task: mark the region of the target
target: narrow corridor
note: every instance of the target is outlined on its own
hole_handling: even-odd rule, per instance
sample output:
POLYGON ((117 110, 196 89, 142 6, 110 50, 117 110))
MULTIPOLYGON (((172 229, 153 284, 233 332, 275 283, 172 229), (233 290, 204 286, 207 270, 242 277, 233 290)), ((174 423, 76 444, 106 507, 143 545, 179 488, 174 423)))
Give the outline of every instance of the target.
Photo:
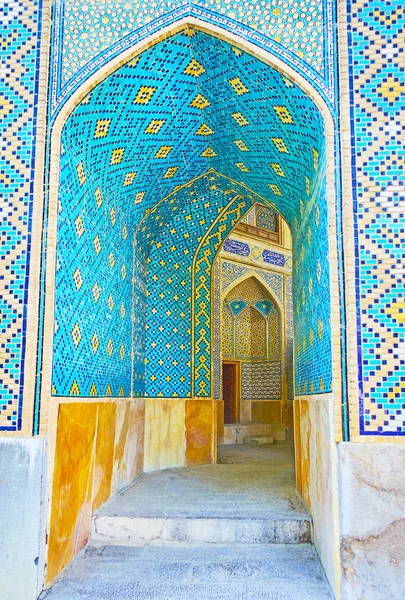
POLYGON ((255 447, 242 445, 218 447, 218 465, 168 470, 144 474, 129 488, 109 501, 94 517, 92 538, 87 549, 43 597, 49 600, 144 600, 198 600, 242 600, 250 599, 287 600, 291 599, 324 600, 333 598, 316 553, 311 543, 311 518, 295 492, 293 449, 290 442, 282 442, 272 445, 255 447))

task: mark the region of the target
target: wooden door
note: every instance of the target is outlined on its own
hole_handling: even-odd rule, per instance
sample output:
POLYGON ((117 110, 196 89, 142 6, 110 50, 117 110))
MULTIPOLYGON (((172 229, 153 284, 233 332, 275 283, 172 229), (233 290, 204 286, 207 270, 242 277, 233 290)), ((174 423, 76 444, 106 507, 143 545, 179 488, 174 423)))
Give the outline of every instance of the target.
POLYGON ((222 366, 223 371, 222 375, 224 408, 224 424, 237 423, 239 420, 239 400, 238 363, 224 362, 222 366))

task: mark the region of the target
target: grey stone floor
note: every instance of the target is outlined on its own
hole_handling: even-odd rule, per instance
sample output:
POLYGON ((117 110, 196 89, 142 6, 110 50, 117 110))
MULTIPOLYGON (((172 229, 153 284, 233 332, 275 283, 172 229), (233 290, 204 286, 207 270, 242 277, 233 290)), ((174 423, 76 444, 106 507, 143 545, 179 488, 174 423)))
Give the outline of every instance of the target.
MULTIPOLYGON (((54 585, 41 596, 41 600, 291 600, 332 600, 333 596, 313 546, 309 544, 213 544, 179 543, 130 546, 112 542, 107 545, 92 541, 90 547, 70 565, 54 585)), ((167 517, 185 519, 209 517, 219 519, 309 519, 309 515, 295 493, 293 451, 290 443, 278 443, 273 446, 252 447, 244 446, 226 446, 219 449, 218 465, 171 470, 143 475, 134 485, 107 503, 97 514, 106 516, 117 515, 133 517, 167 517)))
POLYGON ((333 596, 312 546, 304 544, 296 545, 257 545, 211 546, 151 546, 147 547, 103 546, 99 548, 90 548, 75 562, 52 588, 41 596, 42 600, 237 600, 332 600, 333 596))
POLYGON ((98 513, 102 516, 155 517, 256 519, 310 519, 308 513, 295 491, 295 478, 293 448, 291 442, 278 442, 274 445, 260 446, 222 446, 218 448, 218 464, 169 470, 144 474, 129 488, 111 499, 98 513))

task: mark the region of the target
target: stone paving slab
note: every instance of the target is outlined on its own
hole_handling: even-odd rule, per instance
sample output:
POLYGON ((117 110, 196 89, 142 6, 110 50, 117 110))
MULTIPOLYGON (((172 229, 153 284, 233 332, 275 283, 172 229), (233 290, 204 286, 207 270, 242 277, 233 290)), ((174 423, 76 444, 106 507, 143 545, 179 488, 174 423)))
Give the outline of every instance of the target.
POLYGON ((51 589, 43 593, 40 600, 226 600, 333 600, 333 596, 315 551, 310 544, 294 545, 246 545, 228 546, 214 545, 192 546, 151 546, 141 547, 111 546, 91 547, 71 565, 51 589))
POLYGON ((242 446, 223 446, 218 448, 218 464, 161 471, 144 474, 130 487, 107 502, 97 514, 101 516, 204 518, 259 519, 281 520, 286 519, 310 520, 310 516, 295 490, 294 454, 291 442, 278 442, 273 445, 256 447, 242 446))

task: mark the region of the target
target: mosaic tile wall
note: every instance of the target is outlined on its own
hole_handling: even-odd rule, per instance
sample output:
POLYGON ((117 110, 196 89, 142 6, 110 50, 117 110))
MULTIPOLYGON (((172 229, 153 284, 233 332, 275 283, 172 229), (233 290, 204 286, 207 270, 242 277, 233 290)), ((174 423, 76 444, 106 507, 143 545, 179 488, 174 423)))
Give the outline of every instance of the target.
POLYGON ((331 1, 313 0, 308 3, 285 0, 271 1, 266 3, 237 0, 231 3, 221 0, 199 0, 192 2, 185 0, 167 0, 145 3, 138 0, 123 1, 101 0, 89 0, 84 3, 74 0, 55 0, 54 24, 55 70, 53 88, 69 88, 68 82, 76 75, 91 70, 92 61, 99 64, 103 57, 111 56, 115 47, 121 49, 160 28, 189 14, 222 27, 226 18, 227 26, 242 36, 254 37, 262 36, 264 43, 270 43, 273 51, 283 54, 298 64, 302 61, 306 68, 326 81, 333 76, 333 69, 327 59, 329 47, 333 44, 331 22, 333 7, 331 1))
POLYGON ((242 362, 242 400, 280 400, 282 395, 281 384, 281 370, 282 372, 281 362, 277 361, 270 362, 267 361, 263 362, 242 362))
MULTIPOLYGON (((188 219, 178 225, 184 238, 175 242, 191 262, 195 240, 202 243, 196 255, 192 299, 196 316, 194 343, 179 341, 179 348, 184 354, 196 352, 196 395, 210 395, 209 365, 210 285, 212 260, 227 234, 246 208, 246 185, 262 195, 262 202, 274 202, 291 223, 297 215, 296 240, 308 236, 307 225, 310 218, 319 220, 312 228, 314 238, 326 230, 325 211, 308 213, 305 208, 321 188, 317 186, 319 162, 323 152, 323 129, 321 117, 308 97, 288 79, 249 55, 203 33, 188 30, 163 41, 129 62, 97 86, 79 105, 67 122, 64 133, 66 146, 62 160, 70 163, 64 194, 70 198, 65 214, 61 213, 59 228, 65 227, 72 242, 78 238, 76 219, 80 210, 86 235, 80 238, 80 253, 90 243, 90 231, 100 238, 99 264, 111 268, 110 255, 113 251, 115 274, 130 269, 130 239, 141 217, 175 188, 212 168, 243 183, 237 187, 242 200, 218 220, 203 242, 202 238, 212 220, 218 195, 204 187, 194 208, 190 204, 188 219), (100 233, 84 222, 96 223, 91 211, 103 216, 98 225, 100 233), (112 224, 112 208, 119 227, 112 224), (97 196, 103 199, 102 207, 97 207, 97 196), (129 238, 123 240, 123 226, 129 238), (70 223, 62 221, 68 213, 70 223), (207 197, 202 207, 201 197, 207 197)), ((54 369, 54 393, 77 393, 65 373, 83 370, 75 379, 82 382, 78 392, 87 396, 94 382, 99 395, 107 380, 97 384, 80 352, 63 354, 66 341, 81 348, 90 347, 93 331, 83 332, 79 322, 80 337, 63 298, 80 293, 92 301, 85 280, 78 291, 67 266, 66 254, 71 251, 69 242, 59 247, 60 267, 56 342, 54 369)), ((140 308, 135 325, 136 367, 133 380, 141 394, 143 384, 142 348, 143 338, 142 327, 146 268, 151 281, 168 255, 160 244, 160 230, 169 231, 176 201, 172 197, 160 205, 158 212, 149 214, 137 233, 136 252, 142 282, 134 297, 140 308)), ((172 367, 180 374, 174 376, 162 367, 163 387, 149 387, 147 394, 186 395, 190 392, 187 358, 180 358, 170 351, 172 367)), ((128 341, 124 342, 126 326, 112 319, 111 327, 118 337, 115 343, 107 333, 100 346, 113 373, 117 348, 124 347, 124 360, 128 360, 128 341)), ((300 373, 304 389, 306 370, 316 365, 328 366, 317 360, 316 348, 325 356, 328 338, 324 336, 323 341, 314 345, 314 364, 308 360, 309 350, 301 354, 302 367, 300 373)), ((128 294, 127 279, 117 287, 118 280, 102 278, 118 292, 119 304, 128 294)), ((190 310, 187 292, 183 291, 173 316, 190 310)), ((115 383, 118 393, 129 393, 126 376, 115 383)), ((155 284, 148 289, 155 295, 166 292, 155 284)), ((309 311, 302 327, 308 327, 313 312, 309 311)), ((191 274, 185 271, 182 279, 187 285, 191 274)), ((92 276, 100 279, 101 271, 93 271, 92 276)), ((111 291, 104 289, 107 305, 111 291)), ((187 327, 181 329, 181 336, 188 336, 187 327)), ((161 348, 160 360, 165 361, 165 350, 161 348)), ((249 205, 258 198, 250 193, 249 205)), ((314 264, 306 263, 306 270, 314 269, 314 264)), ((176 277, 188 263, 183 261, 176 277)), ((107 313, 93 313, 103 319, 107 313)), ((307 262, 311 256, 310 249, 305 255, 307 262)), ((227 188, 237 185, 227 180, 227 188)), ((150 328, 145 334, 153 338, 150 328)), ((97 331, 95 320, 90 326, 97 331)), ((148 298, 150 307, 155 298, 148 298)))
MULTIPOLYGON (((129 396, 131 391, 131 354, 132 350, 131 331, 133 250, 131 240, 132 231, 125 208, 117 197, 108 190, 102 175, 92 164, 90 169, 83 160, 89 150, 82 138, 82 121, 74 120, 65 127, 62 135, 61 172, 60 176, 54 336, 54 353, 52 394, 60 396, 74 395, 81 396, 129 396)), ((97 136, 97 124, 93 134, 97 136)))
POLYGON ((404 136, 405 98, 405 9, 401 0, 386 2, 360 0, 348 5, 349 80, 351 89, 352 163, 353 188, 356 216, 356 252, 358 264, 357 275, 359 282, 357 293, 358 319, 358 341, 362 365, 359 377, 360 415, 360 434, 397 436, 405 434, 405 406, 404 401, 405 385, 404 348, 405 278, 403 266, 405 262, 404 244, 405 194, 404 168, 405 164, 404 136))
POLYGON ((34 172, 36 120, 38 101, 39 52, 42 3, 38 0, 27 2, 10 0, 0 4, 2 64, 0 86, 0 137, 2 141, 0 160, 0 186, 1 196, 0 207, 2 252, 0 266, 0 304, 2 345, 0 371, 0 431, 17 431, 22 429, 22 409, 27 318, 27 300, 30 271, 29 252, 31 235, 34 172))

